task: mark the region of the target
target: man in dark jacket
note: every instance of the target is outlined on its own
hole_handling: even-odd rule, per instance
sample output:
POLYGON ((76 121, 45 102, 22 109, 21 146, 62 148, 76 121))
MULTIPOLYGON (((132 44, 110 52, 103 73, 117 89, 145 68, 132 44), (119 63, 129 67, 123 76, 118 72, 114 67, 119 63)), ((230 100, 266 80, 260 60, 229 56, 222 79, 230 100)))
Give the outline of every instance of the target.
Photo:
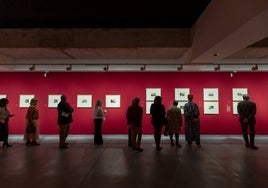
POLYGON ((62 95, 61 98, 61 100, 57 107, 58 115, 58 124, 60 129, 59 132, 59 137, 60 139, 59 146, 61 149, 68 148, 67 145, 67 143, 65 142, 70 130, 70 123, 73 121, 72 116, 73 108, 67 102, 67 97, 64 95, 62 95))
POLYGON ((239 121, 241 125, 242 130, 242 134, 245 141, 245 146, 255 150, 259 148, 254 145, 255 134, 255 127, 256 121, 255 117, 256 111, 256 104, 253 102, 249 101, 249 95, 245 94, 243 96, 243 101, 239 102, 237 106, 237 108, 239 116, 239 121), (248 138, 248 128, 250 132, 250 141, 248 138))

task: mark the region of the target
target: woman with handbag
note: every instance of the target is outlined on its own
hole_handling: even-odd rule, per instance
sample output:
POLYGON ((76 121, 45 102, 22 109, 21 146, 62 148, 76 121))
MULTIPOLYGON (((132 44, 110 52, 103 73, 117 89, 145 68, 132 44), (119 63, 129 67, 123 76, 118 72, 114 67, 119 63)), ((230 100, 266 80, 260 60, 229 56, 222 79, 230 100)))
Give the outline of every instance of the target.
POLYGON ((24 141, 26 141, 26 146, 35 146, 40 145, 39 140, 39 124, 38 126, 39 112, 37 108, 36 108, 38 101, 36 98, 32 98, 30 102, 30 106, 29 106, 25 117, 26 119, 26 123, 24 137, 24 141))

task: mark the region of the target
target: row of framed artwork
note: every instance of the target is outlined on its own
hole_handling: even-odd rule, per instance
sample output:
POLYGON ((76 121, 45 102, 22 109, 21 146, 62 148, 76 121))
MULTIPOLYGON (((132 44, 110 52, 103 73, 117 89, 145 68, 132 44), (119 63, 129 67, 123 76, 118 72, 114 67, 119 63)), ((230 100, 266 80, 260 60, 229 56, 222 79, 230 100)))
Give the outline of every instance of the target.
MULTIPOLYGON (((204 104, 204 114, 219 114, 219 95, 218 88, 203 88, 204 104)), ((187 96, 191 93, 189 88, 175 88, 175 100, 178 100, 178 106, 184 114, 184 106, 188 100, 187 96)), ((146 114, 150 114, 150 108, 155 96, 161 96, 161 88, 146 88, 146 114)), ((247 88, 233 88, 233 114, 237 114, 237 103, 242 100, 242 95, 248 93, 247 88)), ((121 101, 120 95, 105 95, 105 108, 120 108, 121 101)), ((77 108, 92 108, 92 95, 77 95, 77 108)), ((19 107, 29 107, 31 99, 35 97, 35 95, 20 95, 19 107)), ((61 95, 48 95, 48 107, 53 108, 57 107, 60 100, 61 95)), ((4 98, 8 95, 0 94, 0 98, 4 98)))
MULTIPOLYGON (((217 88, 203 88, 204 109, 204 114, 219 114, 219 89, 217 88)), ((188 94, 190 94, 190 88, 175 88, 175 100, 179 101, 178 102, 178 105, 182 112, 183 114, 184 112, 184 106, 188 101, 188 94)), ((233 114, 238 114, 237 110, 237 106, 238 102, 242 100, 243 98, 242 99, 243 94, 247 94, 249 89, 245 88, 232 88, 233 110, 233 114)), ((146 113, 149 114, 150 112, 150 107, 153 102, 154 97, 157 96, 161 96, 161 88, 147 88, 146 91, 146 113)))
MULTIPOLYGON (((219 99, 219 95, 218 93, 219 89, 217 88, 203 88, 203 93, 204 101, 218 101, 219 99)), ((188 99, 188 94, 190 94, 190 88, 175 88, 175 100, 182 101, 187 101, 188 99)), ((242 99, 243 94, 247 94, 248 92, 247 88, 233 88, 232 91, 232 95, 233 101, 241 101, 242 99)), ((146 101, 153 101, 156 95, 157 96, 161 96, 161 88, 147 88, 146 91, 146 101)))
MULTIPOLYGON (((80 108, 91 108, 92 106, 92 95, 77 95, 77 107, 80 108)), ((120 107, 120 95, 106 95, 106 101, 105 103, 107 108, 116 108, 120 107)), ((36 96, 32 94, 30 95, 20 95, 19 106, 20 107, 29 107, 31 99, 35 97, 36 96)), ((53 108, 57 107, 57 106, 60 101, 61 95, 48 95, 48 107, 53 108)), ((8 96, 1 93, 0 98, 5 98, 8 96)))

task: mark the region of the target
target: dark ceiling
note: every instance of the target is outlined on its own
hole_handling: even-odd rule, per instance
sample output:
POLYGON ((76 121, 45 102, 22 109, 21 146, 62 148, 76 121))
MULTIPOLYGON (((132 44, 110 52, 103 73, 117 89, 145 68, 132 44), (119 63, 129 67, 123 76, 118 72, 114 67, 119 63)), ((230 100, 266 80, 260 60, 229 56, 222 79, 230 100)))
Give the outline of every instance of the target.
POLYGON ((165 0, 137 0, 133 1, 127 0, 75 0, 71 1, 43 0, 0 0, 0 28, 191 28, 207 6, 211 0, 179 0, 175 1, 165 0))

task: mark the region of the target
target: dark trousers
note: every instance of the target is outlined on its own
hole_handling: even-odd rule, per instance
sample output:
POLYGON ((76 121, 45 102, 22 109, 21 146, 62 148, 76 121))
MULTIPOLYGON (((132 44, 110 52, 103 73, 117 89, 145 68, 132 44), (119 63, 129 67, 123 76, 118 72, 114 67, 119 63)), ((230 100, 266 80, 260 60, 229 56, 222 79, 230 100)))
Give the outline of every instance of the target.
MULTIPOLYGON (((179 143, 179 135, 180 134, 176 133, 175 134, 176 145, 180 144, 179 143)), ((173 133, 171 133, 169 134, 171 143, 175 143, 173 141, 173 133)))
POLYGON ((94 119, 94 144, 101 145, 103 144, 102 131, 102 119, 94 119))
POLYGON ((247 145, 254 146, 255 144, 254 145, 255 134, 256 130, 255 132, 255 124, 248 124, 242 123, 241 126, 242 130, 242 134, 245 142, 247 145), (249 131, 249 139, 248 136, 248 129, 249 131))
POLYGON ((131 134, 132 136, 131 129, 131 128, 128 128, 128 146, 131 147, 132 147, 132 141, 131 134))
POLYGON ((4 144, 8 144, 8 131, 9 133, 8 128, 8 124, 4 123, 0 123, 0 141, 3 141, 4 144))
POLYGON ((64 146, 65 143, 70 131, 70 124, 62 124, 64 125, 59 125, 59 144, 60 146, 64 146))
POLYGON ((159 147, 160 145, 161 140, 162 128, 164 126, 154 126, 154 136, 156 147, 159 147))

